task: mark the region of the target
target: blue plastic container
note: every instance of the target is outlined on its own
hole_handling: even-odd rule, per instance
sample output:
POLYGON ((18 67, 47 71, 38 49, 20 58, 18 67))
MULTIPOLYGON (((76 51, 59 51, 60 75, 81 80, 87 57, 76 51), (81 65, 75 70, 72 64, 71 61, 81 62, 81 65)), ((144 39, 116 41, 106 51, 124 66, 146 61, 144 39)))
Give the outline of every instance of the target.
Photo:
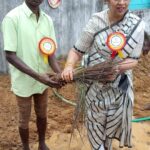
POLYGON ((135 10, 146 9, 150 9, 150 0, 131 0, 129 7, 130 10, 135 10))

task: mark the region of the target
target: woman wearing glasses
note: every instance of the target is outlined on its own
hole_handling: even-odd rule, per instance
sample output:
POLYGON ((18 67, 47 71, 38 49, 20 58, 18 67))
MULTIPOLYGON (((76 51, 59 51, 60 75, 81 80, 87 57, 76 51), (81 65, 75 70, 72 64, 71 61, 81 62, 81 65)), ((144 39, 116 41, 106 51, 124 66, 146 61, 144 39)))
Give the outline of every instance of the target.
POLYGON ((109 9, 103 11, 95 14, 91 18, 73 48, 70 50, 64 71, 62 73, 62 78, 67 81, 73 80, 73 69, 75 65, 82 57, 83 53, 88 53, 89 57, 87 65, 90 66, 101 63, 110 59, 121 61, 118 65, 118 75, 114 78, 110 78, 110 76, 107 76, 109 81, 105 84, 98 82, 94 82, 90 84, 86 93, 86 117, 85 121, 89 139, 93 150, 112 150, 112 139, 119 139, 119 146, 122 147, 126 146, 131 148, 131 125, 132 115, 134 96, 133 92, 132 73, 132 69, 137 65, 141 52, 143 44, 144 36, 144 25, 140 18, 128 11, 128 6, 131 0, 107 0, 109 9))

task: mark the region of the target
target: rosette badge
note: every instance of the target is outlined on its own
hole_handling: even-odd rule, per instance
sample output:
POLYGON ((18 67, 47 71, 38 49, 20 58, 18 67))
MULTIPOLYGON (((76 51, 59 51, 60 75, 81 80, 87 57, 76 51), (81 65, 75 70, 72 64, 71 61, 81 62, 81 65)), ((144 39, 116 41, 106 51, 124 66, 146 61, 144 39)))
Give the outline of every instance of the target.
POLYGON ((122 50, 126 44, 126 38, 124 34, 120 32, 115 32, 111 34, 110 34, 107 39, 107 42, 106 43, 108 47, 112 52, 111 58, 112 57, 113 58, 118 54, 120 58, 123 58, 124 57, 122 51, 122 50))
POLYGON ((44 57, 44 62, 47 63, 48 63, 48 56, 50 56, 54 54, 56 50, 56 45, 54 41, 50 38, 46 37, 45 37, 42 39, 41 40, 39 43, 39 48, 44 57))
POLYGON ((48 0, 48 4, 49 2, 50 7, 55 8, 56 8, 61 4, 61 0, 48 0))

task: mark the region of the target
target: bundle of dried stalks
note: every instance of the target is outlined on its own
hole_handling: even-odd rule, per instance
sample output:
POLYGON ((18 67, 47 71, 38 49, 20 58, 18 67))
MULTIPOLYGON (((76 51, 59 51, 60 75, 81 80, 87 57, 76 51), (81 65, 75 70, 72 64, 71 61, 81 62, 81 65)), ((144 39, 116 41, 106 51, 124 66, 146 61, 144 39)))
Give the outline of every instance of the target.
MULTIPOLYGON (((79 135, 80 133, 79 129, 80 125, 84 123, 85 115, 86 115, 85 100, 86 92, 87 88, 87 84, 85 83, 91 83, 89 82, 97 81, 101 82, 106 83, 110 81, 110 77, 115 79, 118 73, 117 69, 119 65, 119 63, 124 64, 126 64, 120 61, 109 60, 104 62, 103 62, 99 64, 89 67, 85 68, 86 67, 76 67, 78 68, 74 69, 73 76, 73 81, 71 82, 76 82, 77 84, 78 89, 77 98, 77 104, 74 112, 74 116, 72 130, 72 135, 75 128, 79 131, 79 135)), ((63 81, 60 74, 58 74, 54 76, 54 78, 56 81, 63 82, 63 81)))
MULTIPOLYGON (((111 76, 112 77, 114 76, 115 77, 117 73, 117 68, 118 62, 110 60, 109 60, 93 66, 85 68, 86 67, 76 67, 78 68, 74 69, 73 76, 73 82, 76 81, 84 82, 85 83, 89 83, 90 80, 95 81, 104 82, 104 83, 109 81, 109 77, 111 76)), ((54 80, 56 81, 63 82, 63 81, 60 74, 58 74, 54 76, 54 80)))

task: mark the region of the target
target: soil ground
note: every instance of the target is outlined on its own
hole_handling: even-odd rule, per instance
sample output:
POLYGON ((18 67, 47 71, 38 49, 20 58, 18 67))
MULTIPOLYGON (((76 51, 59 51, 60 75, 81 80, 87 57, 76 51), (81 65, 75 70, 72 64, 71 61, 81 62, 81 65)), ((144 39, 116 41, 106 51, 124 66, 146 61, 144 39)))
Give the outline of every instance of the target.
MULTIPOLYGON (((17 123, 18 115, 15 98, 14 94, 10 90, 10 79, 8 75, 0 75, 0 100, 1 98, 0 107, 0 150, 21 150, 20 137, 19 139, 17 128, 17 123)), ((46 136, 47 142, 50 147, 51 145, 51 150, 67 150, 68 148, 71 130, 72 119, 74 107, 67 104, 61 101, 52 93, 51 89, 49 89, 48 120, 48 128, 46 136)), ((143 107, 149 103, 150 103, 150 55, 141 59, 139 64, 134 71, 135 98, 134 113, 134 117, 145 117, 150 116, 150 111, 146 110, 143 111, 143 107)), ((137 123, 133 123, 133 150, 150 150, 150 124, 147 120, 147 122, 137 123)), ((31 150, 36 150, 37 144, 37 133, 35 123, 35 115, 32 109, 32 115, 30 123, 30 140, 31 150)), ((70 150, 90 150, 90 146, 88 144, 86 137, 84 137, 85 144, 82 143, 80 138, 78 134, 76 134, 76 137, 72 139, 71 146, 70 150)), ((64 87, 59 92, 65 96, 65 97, 74 100, 75 98, 74 92, 75 90, 75 85, 68 85, 64 87)), ((114 150, 118 150, 118 145, 114 142, 114 150)), ((128 149, 123 149, 126 150, 128 149)))

